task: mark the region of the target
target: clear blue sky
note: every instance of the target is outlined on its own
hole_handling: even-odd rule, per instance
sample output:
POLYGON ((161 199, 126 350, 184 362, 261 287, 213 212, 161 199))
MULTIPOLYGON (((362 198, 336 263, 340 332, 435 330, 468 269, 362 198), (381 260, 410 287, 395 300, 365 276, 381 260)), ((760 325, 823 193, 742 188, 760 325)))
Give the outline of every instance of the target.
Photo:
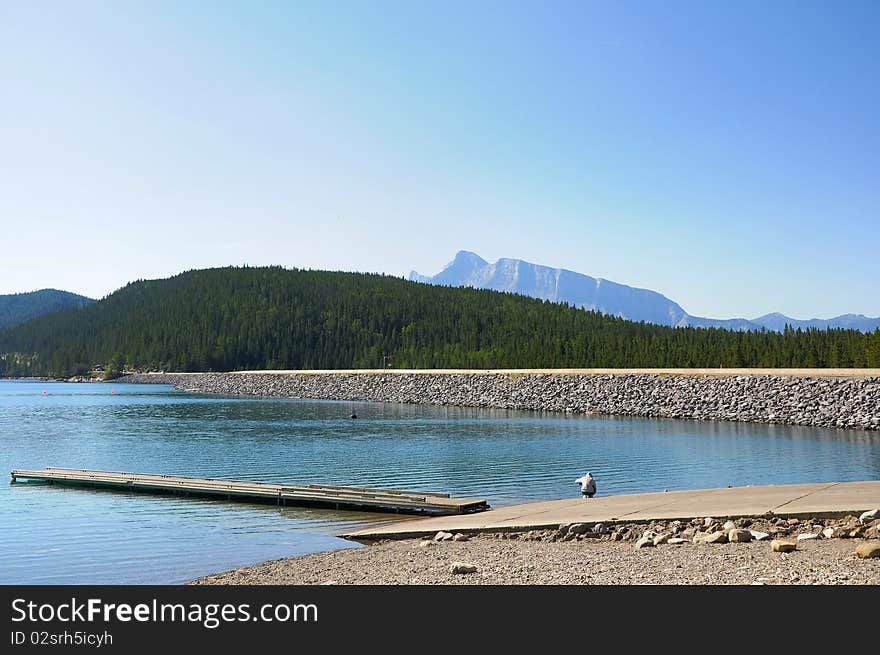
POLYGON ((661 291, 694 315, 751 317, 776 310, 801 319, 850 312, 880 314, 880 2, 611 2, 191 3, 153 2, 3 2, 0 6, 0 294, 54 286, 100 297, 132 279, 164 277, 186 269, 243 263, 344 270, 435 273, 461 248, 489 258, 516 257, 661 291))

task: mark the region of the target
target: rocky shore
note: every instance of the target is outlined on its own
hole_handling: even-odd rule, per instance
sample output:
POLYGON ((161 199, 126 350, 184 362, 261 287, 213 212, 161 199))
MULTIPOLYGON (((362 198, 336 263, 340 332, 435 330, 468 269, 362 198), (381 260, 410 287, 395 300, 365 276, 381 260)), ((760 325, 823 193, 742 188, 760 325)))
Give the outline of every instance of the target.
POLYGON ((290 372, 168 374, 129 375, 117 381, 170 384, 179 390, 226 395, 432 404, 591 414, 784 424, 831 428, 880 430, 880 376, 847 377, 759 374, 714 375, 678 373, 491 372, 290 372))
POLYGON ((742 518, 722 521, 707 516, 689 521, 658 521, 647 524, 567 524, 553 530, 466 535, 440 532, 432 539, 376 542, 363 548, 313 554, 297 558, 277 560, 201 578, 189 584, 689 584, 880 584, 880 520, 853 516, 837 519, 742 518))

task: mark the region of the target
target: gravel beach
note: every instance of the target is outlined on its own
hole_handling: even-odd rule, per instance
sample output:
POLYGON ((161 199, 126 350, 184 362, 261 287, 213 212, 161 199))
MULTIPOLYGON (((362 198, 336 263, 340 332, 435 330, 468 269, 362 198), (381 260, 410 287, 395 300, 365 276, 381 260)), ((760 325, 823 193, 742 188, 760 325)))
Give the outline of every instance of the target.
POLYGON ((639 549, 628 543, 569 542, 565 543, 524 542, 478 537, 466 542, 433 543, 423 548, 418 540, 383 542, 361 548, 313 554, 298 558, 277 560, 201 578, 190 584, 280 584, 289 585, 338 584, 418 585, 437 584, 463 585, 628 584, 808 584, 880 584, 880 559, 862 560, 855 557, 855 543, 842 540, 815 541, 801 546, 794 553, 774 553, 768 543, 704 545, 669 545, 639 549), (473 564, 477 570, 470 574, 452 574, 451 567, 454 562, 473 564))
POLYGON ((591 584, 614 585, 649 584, 680 585, 823 584, 880 584, 880 555, 863 559, 856 555, 857 548, 880 551, 877 526, 855 528, 860 537, 847 537, 858 523, 851 516, 847 519, 805 522, 739 520, 722 524, 707 518, 683 522, 604 526, 560 526, 560 530, 519 533, 490 533, 468 536, 440 533, 433 539, 381 541, 359 548, 311 554, 302 557, 270 561, 194 580, 190 584, 245 584, 318 585, 322 584, 423 585, 441 584, 458 585, 570 585, 591 584), (774 552, 773 538, 796 545, 792 552, 774 552), (707 536, 727 535, 717 543, 693 543, 707 536), (761 541, 731 542, 746 533, 755 534, 761 541), (823 530, 844 536, 822 537, 823 530), (667 542, 677 534, 679 543, 667 542))

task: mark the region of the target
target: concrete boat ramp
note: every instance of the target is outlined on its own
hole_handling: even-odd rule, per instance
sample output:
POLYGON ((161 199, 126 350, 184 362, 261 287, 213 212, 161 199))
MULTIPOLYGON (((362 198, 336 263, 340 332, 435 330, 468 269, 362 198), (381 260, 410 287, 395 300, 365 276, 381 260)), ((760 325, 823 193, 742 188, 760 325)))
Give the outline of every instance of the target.
POLYGON ((339 536, 357 541, 410 538, 432 535, 441 530, 469 534, 485 532, 519 531, 556 528, 561 524, 578 522, 591 523, 621 521, 636 522, 656 520, 690 519, 700 517, 754 517, 770 514, 781 517, 804 517, 829 518, 862 512, 880 507, 880 480, 856 482, 834 482, 788 485, 755 486, 594 497, 538 502, 498 508, 476 514, 399 521, 375 526, 339 536))

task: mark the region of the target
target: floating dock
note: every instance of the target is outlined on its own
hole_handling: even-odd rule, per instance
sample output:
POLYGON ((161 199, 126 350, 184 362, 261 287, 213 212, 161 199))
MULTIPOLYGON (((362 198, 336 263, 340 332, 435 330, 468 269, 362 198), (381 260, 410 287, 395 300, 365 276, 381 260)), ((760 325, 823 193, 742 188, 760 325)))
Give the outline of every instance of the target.
POLYGON ((279 505, 310 506, 380 512, 438 515, 457 515, 483 511, 489 509, 488 501, 481 499, 451 498, 448 493, 353 487, 314 484, 298 485, 219 479, 58 468, 48 467, 41 470, 11 470, 12 482, 23 479, 70 486, 83 486, 115 490, 187 495, 218 498, 243 502, 270 503, 279 505))

